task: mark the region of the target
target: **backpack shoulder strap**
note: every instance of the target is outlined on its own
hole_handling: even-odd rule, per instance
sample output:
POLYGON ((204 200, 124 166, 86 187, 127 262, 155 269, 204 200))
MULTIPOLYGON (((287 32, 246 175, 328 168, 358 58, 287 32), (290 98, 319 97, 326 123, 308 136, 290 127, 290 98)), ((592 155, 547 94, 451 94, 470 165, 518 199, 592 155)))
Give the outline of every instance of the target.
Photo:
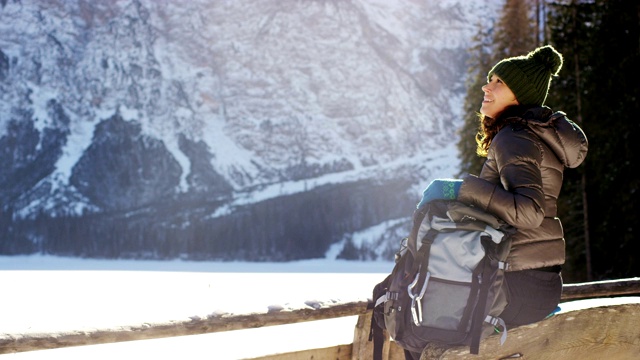
POLYGON ((412 226, 407 242, 407 247, 410 252, 416 257, 418 250, 418 245, 419 245, 417 240, 418 234, 421 224, 428 212, 429 204, 421 208, 416 209, 413 214, 413 219, 412 226))
MULTIPOLYGON (((433 242, 438 231, 432 228, 429 229, 421 239, 418 239, 419 232, 425 218, 432 216, 429 211, 430 207, 430 204, 427 205, 414 211, 412 229, 407 241, 407 248, 413 257, 413 261, 411 269, 408 273, 413 274, 417 272, 419 267, 424 259, 428 259, 430 251, 430 247, 433 242)), ((422 281, 425 274, 421 274, 422 281)), ((426 273, 426 266, 422 266, 424 267, 426 273)))

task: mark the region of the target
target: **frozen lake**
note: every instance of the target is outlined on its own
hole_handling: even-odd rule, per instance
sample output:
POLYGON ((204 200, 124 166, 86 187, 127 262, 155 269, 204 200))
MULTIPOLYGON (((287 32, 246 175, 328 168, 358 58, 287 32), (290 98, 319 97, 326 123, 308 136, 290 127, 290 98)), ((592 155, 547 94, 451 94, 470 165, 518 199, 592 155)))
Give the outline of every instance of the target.
MULTIPOLYGON (((218 312, 241 313, 264 310, 269 307, 300 308, 307 302, 330 301, 334 303, 368 299, 374 285, 383 279, 393 266, 391 262, 359 262, 320 260, 286 263, 234 263, 86 260, 33 256, 21 257, 0 257, 0 277, 4 286, 0 309, 0 330, 4 333, 31 333, 102 328, 186 319, 218 312)), ((0 359, 95 359, 133 358, 236 359, 352 343, 356 316, 338 319, 201 335, 66 348, 1 355, 0 359)))

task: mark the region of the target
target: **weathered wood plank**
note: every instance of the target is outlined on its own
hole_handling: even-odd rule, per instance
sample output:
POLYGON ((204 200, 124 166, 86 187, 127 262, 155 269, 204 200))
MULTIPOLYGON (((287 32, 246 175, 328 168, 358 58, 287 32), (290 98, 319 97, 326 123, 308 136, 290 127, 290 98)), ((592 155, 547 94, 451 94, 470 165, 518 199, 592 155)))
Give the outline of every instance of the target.
POLYGON ((204 319, 196 317, 182 321, 173 321, 165 323, 155 323, 104 329, 98 329, 83 331, 48 333, 0 334, 0 354, 75 346, 112 343, 125 341, 155 339, 169 337, 201 334, 287 324, 357 315, 366 313, 367 304, 363 301, 313 308, 308 308, 249 314, 213 314, 204 319))
MULTIPOLYGON (((372 311, 368 311, 367 313, 358 317, 358 321, 354 330, 353 355, 351 360, 364 360, 373 358, 373 341, 369 341, 369 336, 371 324, 372 311)), ((401 347, 391 340, 385 330, 385 339, 382 351, 382 360, 404 360, 404 353, 401 347)))
POLYGON ((563 288, 562 299, 564 301, 582 299, 615 296, 620 296, 636 294, 640 294, 640 278, 636 277, 637 278, 631 278, 614 280, 569 284, 564 284, 563 288))
MULTIPOLYGON (((372 311, 368 311, 367 313, 358 317, 358 320, 354 330, 354 337, 352 353, 352 360, 365 359, 367 355, 373 353, 373 342, 369 341, 369 337, 371 324, 371 317, 372 311)), ((389 344, 390 340, 388 336, 386 336, 382 352, 382 360, 388 360, 389 356, 389 344)))
POLYGON ((313 360, 352 360, 352 345, 338 345, 338 346, 326 348, 306 350, 288 353, 279 354, 275 354, 263 357, 253 358, 250 360, 306 360, 304 359, 313 360))
POLYGON ((498 336, 491 336, 481 342, 479 355, 470 355, 468 347, 457 347, 446 350, 440 355, 423 352, 421 360, 446 360, 450 359, 465 360, 528 359, 551 360, 563 359, 598 360, 605 359, 628 360, 640 358, 640 303, 595 307, 558 314, 550 318, 534 324, 523 326, 509 330, 507 342, 500 347, 498 336))

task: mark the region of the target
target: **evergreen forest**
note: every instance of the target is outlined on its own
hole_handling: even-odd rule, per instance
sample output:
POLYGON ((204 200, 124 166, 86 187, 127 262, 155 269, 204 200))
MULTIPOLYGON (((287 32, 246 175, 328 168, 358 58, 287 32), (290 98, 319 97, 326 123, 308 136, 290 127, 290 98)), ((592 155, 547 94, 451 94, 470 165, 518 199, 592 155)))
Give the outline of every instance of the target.
POLYGON ((589 150, 585 162, 576 169, 567 169, 564 174, 564 182, 558 205, 558 214, 564 227, 567 252, 563 275, 565 282, 578 282, 635 277, 640 276, 640 227, 635 227, 640 214, 639 171, 640 140, 635 138, 640 132, 640 73, 637 68, 640 64, 640 3, 636 0, 578 0, 556 1, 534 0, 506 0, 504 8, 495 22, 480 21, 471 47, 464 107, 464 124, 460 131, 459 149, 462 159, 460 175, 467 173, 479 174, 484 159, 476 155, 475 135, 478 129, 478 113, 482 99, 481 86, 486 83, 486 74, 495 63, 506 57, 523 55, 539 46, 550 44, 563 54, 564 64, 558 77, 553 79, 545 105, 564 112, 584 129, 589 142, 589 150))

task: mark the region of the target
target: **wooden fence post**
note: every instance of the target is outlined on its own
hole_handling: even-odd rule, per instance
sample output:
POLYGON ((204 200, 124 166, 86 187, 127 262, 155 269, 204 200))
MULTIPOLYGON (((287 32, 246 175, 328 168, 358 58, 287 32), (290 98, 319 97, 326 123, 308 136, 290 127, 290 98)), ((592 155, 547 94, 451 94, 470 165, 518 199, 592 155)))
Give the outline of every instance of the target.
MULTIPOLYGON (((352 360, 369 360, 373 359, 373 349, 374 351, 373 341, 369 341, 369 336, 372 317, 372 310, 368 310, 366 314, 359 315, 354 334, 354 339, 352 351, 352 360)), ((391 340, 386 330, 383 330, 384 340, 382 351, 382 360, 404 360, 404 353, 401 347, 391 340)))

